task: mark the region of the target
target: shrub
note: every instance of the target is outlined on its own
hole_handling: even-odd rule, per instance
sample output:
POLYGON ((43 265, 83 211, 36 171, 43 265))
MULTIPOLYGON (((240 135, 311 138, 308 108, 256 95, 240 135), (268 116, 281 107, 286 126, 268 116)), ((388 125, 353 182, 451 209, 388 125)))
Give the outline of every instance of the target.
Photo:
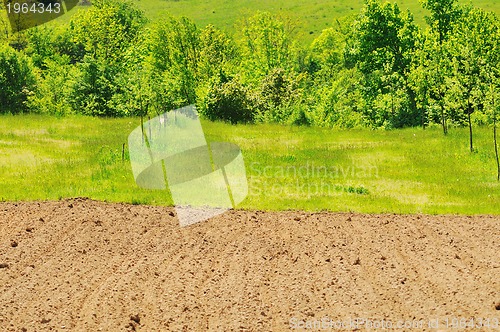
POLYGON ((34 93, 37 80, 37 76, 32 63, 28 57, 21 52, 16 51, 9 46, 0 46, 0 106, 1 104, 0 113, 10 113, 15 114, 29 111, 28 101, 28 97, 34 93))
POLYGON ((30 106, 31 110, 40 113, 62 116, 72 112, 71 103, 72 90, 75 74, 76 76, 76 68, 66 62, 67 60, 67 56, 65 61, 58 62, 51 60, 45 60, 44 63, 46 68, 43 73, 43 77, 39 79, 39 82, 36 93, 30 97, 30 106))
POLYGON ((254 115, 252 111, 252 104, 248 95, 248 91, 246 87, 242 85, 238 78, 228 79, 224 77, 213 80, 206 92, 206 95, 202 98, 199 109, 201 115, 211 120, 221 120, 233 123, 252 122, 254 119, 254 115))

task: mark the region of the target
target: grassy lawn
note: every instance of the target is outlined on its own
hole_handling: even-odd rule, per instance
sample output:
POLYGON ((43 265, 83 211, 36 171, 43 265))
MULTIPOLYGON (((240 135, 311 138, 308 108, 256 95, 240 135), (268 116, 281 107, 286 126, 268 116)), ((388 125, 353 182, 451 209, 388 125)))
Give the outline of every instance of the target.
MULTIPOLYGON (((273 125, 232 125, 202 121, 208 141, 227 141, 235 143, 241 147, 245 160, 250 193, 240 208, 278 210, 294 209, 366 212, 500 214, 500 183, 496 182, 495 164, 491 139, 491 130, 487 128, 476 128, 476 153, 467 152, 467 128, 452 129, 447 137, 443 136, 439 128, 384 131, 358 130, 339 130, 273 125)), ((7 201, 56 199, 83 196, 106 201, 152 204, 172 204, 168 191, 143 190, 137 187, 132 176, 127 147, 122 162, 122 145, 127 142, 128 134, 141 122, 137 119, 104 119, 76 116, 58 118, 43 116, 28 115, 24 116, 0 116, 0 199, 7 201)))

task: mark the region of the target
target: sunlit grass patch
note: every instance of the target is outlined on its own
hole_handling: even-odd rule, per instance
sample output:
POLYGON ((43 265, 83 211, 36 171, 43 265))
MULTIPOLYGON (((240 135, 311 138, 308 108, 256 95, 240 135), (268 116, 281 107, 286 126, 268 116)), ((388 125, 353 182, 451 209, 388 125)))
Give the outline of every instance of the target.
MULTIPOLYGON (((208 141, 233 142, 241 148, 245 162, 250 193, 239 207, 250 209, 285 210, 291 209, 372 212, 418 213, 465 213, 469 214, 500 213, 500 185, 496 180, 495 167, 490 128, 475 128, 476 152, 470 153, 467 148, 468 133, 466 128, 453 128, 448 136, 444 136, 439 128, 416 128, 390 131, 370 130, 338 130, 323 128, 286 126, 267 124, 233 126, 225 123, 201 121, 208 141)), ((61 118, 32 115, 0 117, 0 181, 2 185, 0 200, 38 200, 85 196, 101 200, 126 202, 138 204, 173 204, 168 191, 143 190, 135 184, 130 165, 127 144, 129 133, 140 124, 140 119, 105 119, 76 116, 61 118)))

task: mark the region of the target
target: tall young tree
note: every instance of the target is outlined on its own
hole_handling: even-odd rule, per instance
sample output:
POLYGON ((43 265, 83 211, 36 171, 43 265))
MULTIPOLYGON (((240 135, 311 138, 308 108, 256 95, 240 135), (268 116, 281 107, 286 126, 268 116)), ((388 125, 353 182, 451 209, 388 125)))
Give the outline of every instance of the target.
POLYGON ((490 36, 488 37, 493 39, 495 47, 491 51, 488 56, 488 61, 483 69, 482 76, 484 77, 486 96, 485 96, 487 108, 486 112, 490 118, 493 126, 493 143, 497 168, 497 180, 500 181, 500 161, 497 132, 500 115, 500 22, 496 16, 495 17, 496 34, 490 36))
POLYGON ((431 13, 430 17, 426 17, 427 22, 430 26, 432 30, 438 37, 439 44, 442 44, 447 38, 450 33, 451 33, 453 24, 459 19, 461 15, 461 11, 457 4, 457 0, 420 0, 424 8, 428 9, 431 13))
POLYGON ((253 16, 240 22, 240 30, 242 35, 240 41, 243 59, 243 68, 245 76, 248 81, 257 81, 264 76, 268 74, 274 69, 281 68, 287 71, 293 67, 294 55, 296 26, 290 18, 277 16, 267 12, 259 12, 253 16))
POLYGON ((453 53, 453 71, 455 90, 455 101, 461 111, 466 115, 469 128, 469 145, 471 152, 474 151, 473 136, 472 114, 476 111, 484 111, 484 90, 483 86, 488 83, 487 75, 483 74, 485 70, 489 71, 492 66, 493 59, 497 51, 497 43, 494 37, 498 32, 498 28, 495 15, 476 8, 467 8, 462 18, 455 23, 454 33, 450 37, 450 49, 453 53))
POLYGON ((453 29, 453 25, 459 18, 462 13, 455 0, 421 0, 423 7, 430 11, 430 16, 426 17, 427 22, 431 29, 426 31, 423 43, 419 49, 417 58, 414 64, 412 73, 413 83, 417 91, 421 103, 423 116, 434 118, 438 117, 445 135, 448 133, 448 118, 451 117, 451 110, 447 109, 446 104, 446 96, 450 91, 449 86, 450 82, 449 78, 451 74, 451 56, 449 52, 449 46, 446 42, 453 29), (427 114, 426 109, 431 110, 437 109, 437 115, 434 111, 427 114))
MULTIPOLYGON (((392 114, 389 120, 400 126, 415 125, 419 123, 415 95, 408 80, 419 31, 410 12, 402 13, 397 5, 389 3, 381 4, 376 0, 368 0, 361 15, 355 24, 354 43, 347 51, 348 60, 355 62, 366 78, 367 86, 365 90, 366 98, 374 102, 378 99, 389 99, 391 106, 398 114, 392 114), (403 103, 393 101, 406 95, 407 100, 403 103), (405 106, 395 108, 396 104, 405 106)), ((378 117, 377 113, 371 117, 378 117)))
POLYGON ((209 23, 201 32, 200 37, 199 76, 202 81, 208 81, 213 77, 221 73, 230 73, 235 71, 240 59, 238 50, 233 40, 226 34, 209 23))
POLYGON ((427 121, 432 121, 440 123, 445 135, 448 133, 448 121, 452 114, 446 102, 446 97, 450 92, 450 78, 452 71, 451 60, 451 56, 448 43, 441 44, 436 34, 429 30, 427 30, 420 44, 419 50, 415 54, 415 60, 413 63, 410 78, 411 83, 416 93, 418 105, 422 113, 422 127, 425 127, 427 121))
POLYGON ((172 17, 168 17, 155 24, 151 29, 148 38, 148 46, 150 54, 147 60, 147 65, 150 69, 150 78, 154 96, 153 101, 154 107, 162 112, 175 108, 195 103, 196 99, 196 90, 199 80, 200 48, 200 31, 196 24, 187 18, 183 17, 179 18, 172 17))

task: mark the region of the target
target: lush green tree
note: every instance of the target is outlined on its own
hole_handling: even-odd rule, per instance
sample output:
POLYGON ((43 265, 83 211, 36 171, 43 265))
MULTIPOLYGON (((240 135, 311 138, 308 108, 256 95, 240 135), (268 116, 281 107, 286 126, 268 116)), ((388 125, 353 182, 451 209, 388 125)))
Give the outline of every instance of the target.
POLYGON ((493 128, 493 143, 495 158, 497 165, 497 180, 500 181, 500 160, 498 142, 498 126, 500 119, 500 22, 496 16, 495 17, 496 33, 487 37, 492 39, 494 47, 490 51, 487 57, 488 61, 482 68, 482 73, 481 73, 485 95, 484 99, 485 103, 485 112, 493 128))
POLYGON ((6 42, 9 38, 10 34, 10 24, 6 17, 3 14, 5 9, 4 6, 4 1, 0 2, 0 13, 2 13, 2 15, 0 15, 0 43, 6 42))
POLYGON ((312 98, 316 101, 310 116, 312 124, 320 126, 348 128, 363 127, 366 123, 363 113, 366 108, 365 101, 360 85, 363 80, 363 76, 361 72, 354 67, 349 69, 343 69, 337 73, 336 78, 324 85, 312 91, 312 98))
POLYGON ((296 27, 294 23, 290 18, 274 15, 268 12, 259 12, 253 16, 245 19, 240 22, 240 30, 241 32, 240 45, 242 52, 242 67, 244 78, 247 82, 255 83, 275 68, 282 68, 288 71, 294 67, 296 41, 294 40, 296 27))
POLYGON ((34 112, 62 116, 68 114, 73 113, 72 104, 72 96, 75 77, 77 74, 77 68, 69 63, 68 57, 59 60, 47 59, 43 62, 45 68, 43 72, 43 76, 39 79, 36 91, 30 98, 29 103, 30 110, 34 112))
POLYGON ((74 42, 82 46, 88 55, 105 60, 109 64, 119 63, 124 52, 134 43, 145 23, 146 19, 143 12, 136 8, 134 4, 127 0, 92 0, 93 6, 84 11, 79 11, 71 21, 70 26, 74 42))
POLYGON ((86 56, 83 61, 78 67, 79 73, 76 77, 72 92, 71 100, 74 108, 77 113, 88 115, 103 116, 121 116, 126 114, 119 114, 115 108, 113 108, 111 102, 115 94, 119 92, 117 84, 115 82, 115 77, 116 71, 105 62, 98 58, 86 56))
MULTIPOLYGON (((123 58, 125 64, 122 71, 118 75, 115 80, 120 88, 120 93, 114 95, 112 103, 119 113, 124 114, 138 116, 145 116, 153 110, 152 104, 153 96, 153 88, 151 82, 150 74, 152 71, 149 64, 146 60, 149 56, 149 52, 147 43, 136 43, 134 46, 128 49, 123 58)), ((149 31, 143 31, 142 34, 145 40, 148 37, 149 31)), ((154 109, 159 116, 159 110, 154 109)))
POLYGON ((301 74, 287 73, 283 68, 275 68, 263 77, 258 88, 254 90, 253 97, 253 106, 256 111, 256 116, 259 121, 270 122, 286 123, 295 109, 295 105, 303 102, 303 87, 306 76, 305 72, 301 74))
POLYGON ((71 34, 74 42, 77 46, 75 50, 84 49, 83 59, 77 65, 80 72, 76 77, 72 94, 73 98, 73 107, 78 113, 103 116, 122 116, 133 114, 123 103, 124 99, 122 95, 126 93, 128 81, 122 78, 130 71, 127 63, 130 59, 127 55, 130 49, 136 47, 140 42, 141 33, 146 21, 143 13, 127 0, 98 0, 93 2, 93 6, 88 10, 79 12, 70 22, 71 34))
POLYGON ((313 65, 315 69, 309 70, 309 73, 314 75, 317 79, 316 82, 321 83, 333 79, 338 72, 344 67, 344 62, 345 36, 343 31, 337 28, 332 27, 323 30, 321 34, 311 43, 311 57, 310 61, 313 65))
POLYGON ((430 16, 426 17, 427 22, 433 31, 438 37, 439 44, 442 44, 447 38, 450 33, 451 33, 453 24, 460 18, 461 14, 460 8, 457 4, 457 0, 421 0, 423 7, 431 12, 430 16))
POLYGON ((420 30, 415 24, 410 13, 402 13, 397 5, 389 3, 381 4, 376 0, 368 0, 361 15, 354 23, 355 31, 346 51, 347 62, 355 63, 365 77, 363 90, 365 98, 369 104, 366 110, 366 116, 375 121, 374 125, 378 126, 387 121, 396 127, 417 125, 421 122, 416 105, 415 94, 408 79, 420 30), (391 108, 382 119, 375 104, 380 104, 381 99, 391 108))
POLYGON ((152 28, 147 39, 149 54, 147 61, 150 83, 153 93, 152 103, 154 108, 160 112, 165 112, 172 109, 196 103, 196 93, 199 80, 200 45, 200 30, 192 21, 184 17, 180 18, 168 17, 156 23, 152 28))
POLYGON ((30 59, 21 52, 14 50, 9 46, 0 44, 0 99, 0 113, 10 113, 15 114, 29 112, 28 98, 36 91, 37 75, 30 59))
POLYGON ((448 122, 451 115, 452 111, 446 101, 446 96, 451 93, 451 88, 452 66, 450 44, 448 43, 441 44, 437 36, 428 29, 420 42, 418 49, 415 53, 415 58, 409 78, 412 88, 416 94, 417 107, 421 110, 421 123, 422 127, 426 126, 428 122, 436 122, 441 124, 445 136, 448 131, 448 122))
POLYGON ((476 111, 484 111, 484 90, 485 84, 489 83, 487 74, 493 67, 498 66, 498 63, 492 63, 496 57, 496 52, 498 52, 498 41, 493 37, 498 35, 498 23, 495 15, 476 8, 467 8, 462 18, 455 23, 454 32, 450 37, 450 49, 453 53, 453 79, 452 83, 455 87, 453 96, 458 109, 459 109, 465 114, 469 128, 469 138, 470 150, 474 152, 473 141, 473 128, 471 116, 476 111))
POLYGON ((235 73, 239 64, 240 58, 236 44, 229 36, 209 23, 200 33, 200 50, 198 70, 199 76, 201 81, 208 81, 213 77, 222 73, 220 72, 230 74, 235 73))

